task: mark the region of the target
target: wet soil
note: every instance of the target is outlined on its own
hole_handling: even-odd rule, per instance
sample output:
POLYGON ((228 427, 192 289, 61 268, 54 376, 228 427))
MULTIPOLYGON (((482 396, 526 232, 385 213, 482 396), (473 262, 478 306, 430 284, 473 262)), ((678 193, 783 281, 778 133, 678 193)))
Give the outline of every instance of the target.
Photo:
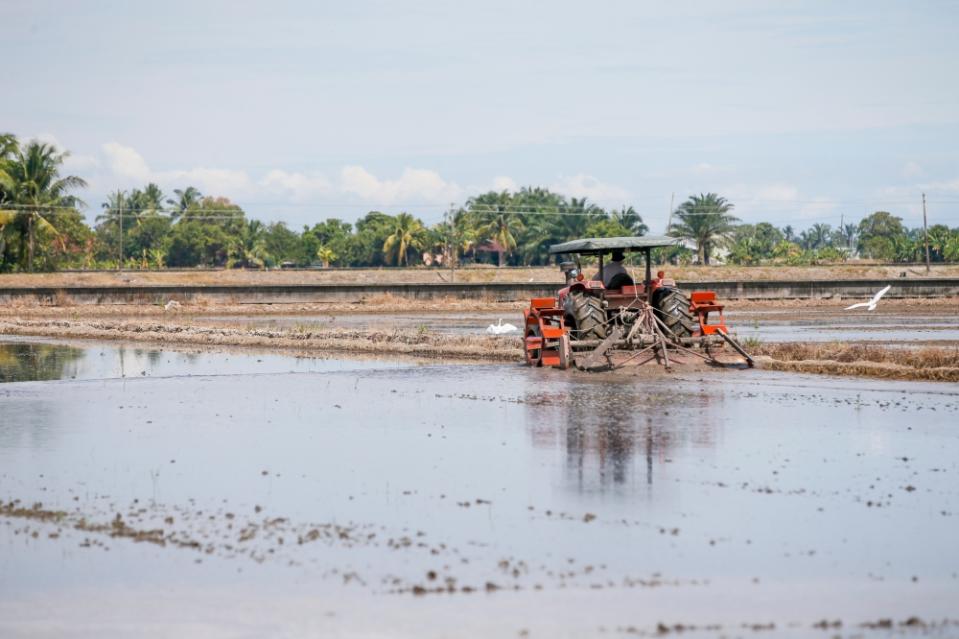
MULTIPOLYGON (((97 271, 0 274, 0 285, 11 287, 29 287, 139 285, 264 285, 342 283, 419 283, 462 282, 562 282, 562 276, 556 266, 498 268, 488 265, 477 265, 456 269, 452 276, 449 269, 431 267, 270 270, 212 269, 97 271)), ((959 264, 936 264, 928 274, 923 266, 858 263, 812 266, 792 266, 778 265, 747 267, 729 265, 695 266, 654 265, 653 272, 664 269, 670 277, 680 281, 768 280, 899 279, 904 276, 913 279, 958 277, 959 264)))
POLYGON ((509 365, 412 366, 326 360, 312 366, 278 355, 267 364, 257 353, 206 353, 194 361, 159 349, 30 342, 21 380, 36 361, 36 380, 0 384, 0 636, 121 636, 125 633, 189 636, 303 635, 484 636, 651 636, 671 633, 800 636, 947 636, 956 632, 954 603, 959 595, 959 558, 953 550, 959 505, 959 391, 951 384, 832 379, 766 371, 716 370, 650 376, 568 373, 509 365), (111 366, 99 361, 123 362, 124 378, 111 366))

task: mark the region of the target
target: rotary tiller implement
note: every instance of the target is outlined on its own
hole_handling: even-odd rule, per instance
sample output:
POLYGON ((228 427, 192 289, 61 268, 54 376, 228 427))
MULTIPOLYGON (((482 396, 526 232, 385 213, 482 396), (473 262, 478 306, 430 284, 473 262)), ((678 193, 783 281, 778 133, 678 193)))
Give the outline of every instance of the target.
POLYGON ((651 273, 651 249, 659 247, 675 246, 678 242, 673 237, 631 237, 582 239, 551 246, 550 254, 571 254, 576 256, 576 262, 562 262, 560 267, 566 278, 566 286, 559 290, 556 297, 534 298, 524 313, 524 348, 526 363, 532 366, 551 366, 565 369, 574 366, 586 370, 618 368, 628 363, 638 364, 656 360, 667 368, 687 354, 714 364, 723 365, 716 357, 716 352, 729 345, 751 367, 754 361, 730 334, 723 316, 723 308, 712 291, 695 291, 687 297, 661 270, 654 279, 651 273), (645 279, 637 284, 627 272, 619 272, 611 278, 585 279, 578 257, 585 255, 597 256, 601 275, 605 254, 622 252, 643 252, 645 259, 645 279))

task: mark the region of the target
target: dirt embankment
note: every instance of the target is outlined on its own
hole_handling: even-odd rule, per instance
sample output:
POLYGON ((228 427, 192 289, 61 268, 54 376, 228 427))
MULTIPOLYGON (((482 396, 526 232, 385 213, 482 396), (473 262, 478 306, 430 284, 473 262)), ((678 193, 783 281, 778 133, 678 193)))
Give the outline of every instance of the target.
MULTIPOLYGON (((331 316, 347 314, 370 314, 388 316, 393 313, 449 313, 454 314, 501 313, 505 317, 521 318, 523 309, 529 307, 527 300, 507 301, 465 299, 450 297, 422 300, 382 293, 360 301, 314 302, 271 304, 222 303, 206 300, 179 303, 169 306, 154 303, 132 304, 95 304, 48 303, 35 300, 21 300, 0 306, 0 318, 55 318, 59 319, 102 318, 162 318, 186 321, 207 316, 331 316)), ((848 302, 823 299, 807 300, 766 300, 730 301, 726 303, 726 310, 741 315, 788 309, 792 312, 841 313, 848 302)), ((959 298, 919 298, 915 299, 884 299, 877 315, 889 312, 906 312, 921 308, 924 313, 955 315, 959 310, 959 298)))
POLYGON ((188 320, 208 316, 259 316, 280 315, 321 316, 351 314, 374 314, 386 317, 393 313, 455 313, 500 312, 507 316, 521 316, 522 309, 529 306, 529 301, 502 302, 493 300, 474 300, 449 297, 427 300, 384 294, 369 297, 360 301, 270 303, 223 303, 207 300, 176 302, 169 306, 154 303, 100 304, 43 303, 35 300, 18 300, 12 304, 0 305, 0 317, 91 318, 95 317, 128 318, 162 317, 168 319, 188 320))
POLYGON ((118 340, 164 344, 182 344, 202 346, 240 346, 316 353, 346 353, 389 356, 394 355, 441 359, 500 361, 518 361, 521 351, 519 337, 480 335, 443 335, 401 330, 386 331, 335 329, 303 330, 268 330, 253 328, 227 328, 166 322, 127 320, 84 320, 13 319, 0 321, 0 335, 43 336, 77 339, 118 340))
MULTIPOLYGON (((422 267, 397 268, 291 270, 213 270, 90 272, 7 274, 0 275, 0 287, 140 286, 157 285, 283 285, 339 283, 345 284, 438 283, 446 282, 477 283, 506 282, 563 282, 557 266, 496 268, 487 266, 475 266, 454 270, 422 267)), ((959 277, 959 265, 935 265, 927 275, 924 267, 909 265, 883 265, 863 263, 849 263, 840 265, 799 267, 781 266, 682 266, 658 265, 653 270, 664 269, 671 278, 681 281, 766 280, 879 279, 918 278, 940 278, 959 277)))
MULTIPOLYGON (((222 327, 154 320, 8 318, 0 320, 0 335, 40 336, 74 339, 121 340, 127 341, 211 347, 231 346, 252 347, 318 355, 342 353, 381 357, 399 356, 423 358, 438 361, 520 362, 522 355, 521 341, 518 336, 448 335, 415 330, 384 330, 316 329, 295 328, 282 330, 245 327, 222 327)), ((916 349, 841 343, 763 343, 750 345, 750 350, 764 369, 833 375, 873 377, 891 379, 959 382, 959 347, 928 347, 916 349)))
POLYGON ((833 342, 829 343, 763 343, 753 346, 751 350, 753 355, 762 356, 761 365, 767 369, 819 374, 870 377, 907 380, 959 382, 959 347, 891 348, 887 346, 833 342))

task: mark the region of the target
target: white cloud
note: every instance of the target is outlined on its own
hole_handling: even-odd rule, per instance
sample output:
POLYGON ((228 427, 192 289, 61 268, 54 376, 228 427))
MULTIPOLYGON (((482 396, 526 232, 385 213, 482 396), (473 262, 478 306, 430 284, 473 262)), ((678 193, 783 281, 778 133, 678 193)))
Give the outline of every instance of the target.
POLYGON ((162 185, 172 187, 181 187, 187 185, 196 186, 201 192, 211 195, 224 195, 231 198, 239 198, 253 193, 254 189, 250 178, 246 172, 234 170, 198 167, 188 170, 178 170, 155 173, 155 181, 162 185))
POLYGON ((279 169, 275 169, 268 172, 266 176, 259 183, 268 190, 288 197, 295 202, 303 202, 330 193, 333 187, 327 177, 318 173, 287 172, 279 169))
POLYGON ((731 167, 703 162, 690 166, 689 172, 695 175, 705 175, 728 172, 732 170, 731 167))
POLYGON ((338 188, 345 193, 354 195, 365 201, 387 205, 401 203, 415 204, 419 203, 444 204, 460 200, 464 194, 464 190, 455 183, 445 181, 437 172, 430 170, 406 168, 397 180, 381 180, 361 166, 346 166, 340 171, 338 188))
POLYGON ((783 202, 792 202, 798 199, 799 192, 796 186, 785 184, 770 184, 772 185, 763 186, 753 191, 755 199, 760 201, 783 202))
POLYGON ((925 191, 936 192, 948 192, 950 193, 959 192, 959 178, 954 178, 954 179, 943 181, 933 182, 920 185, 920 188, 925 191))
POLYGON ((63 166, 68 173, 75 173, 95 170, 100 166, 100 162, 96 157, 87 155, 69 155, 64 159, 63 166))
POLYGON ((549 187, 553 191, 571 197, 581 198, 585 197, 594 202, 607 205, 622 205, 630 199, 630 193, 622 187, 605 183, 590 175, 578 174, 574 176, 562 178, 549 187))
MULTIPOLYGON (((87 167, 91 185, 101 191, 136 188, 153 181, 165 190, 194 186, 206 195, 227 197, 241 204, 245 201, 255 208, 257 201, 304 206, 292 210, 307 212, 315 205, 349 202, 357 208, 407 208, 412 212, 424 213, 425 209, 443 207, 451 203, 461 203, 471 195, 489 191, 518 191, 517 180, 505 175, 494 176, 488 184, 462 186, 431 169, 407 167, 396 177, 380 177, 361 165, 348 165, 331 174, 314 171, 291 171, 275 167, 255 177, 242 170, 202 167, 154 170, 145 157, 134 148, 114 141, 101 145, 99 157, 85 156, 77 158, 78 166, 87 167)), ((606 206, 618 206, 630 201, 630 193, 622 187, 606 183, 591 175, 579 174, 557 179, 550 187, 553 191, 570 197, 585 198, 606 206)))
POLYGON ((111 142, 102 145, 102 151, 106 159, 106 163, 113 175, 129 186, 141 186, 150 182, 154 182, 165 188, 180 187, 188 185, 196 186, 202 192, 210 194, 221 194, 235 198, 251 193, 251 180, 245 172, 235 170, 200 167, 185 170, 153 171, 141 154, 131 147, 125 146, 116 142, 111 142))
POLYGON ((923 167, 914 161, 908 161, 904 166, 902 170, 902 175, 907 178, 910 178, 920 176, 924 174, 923 167))
POLYGON ((152 174, 144 158, 134 149, 115 142, 109 142, 101 146, 103 152, 106 157, 108 165, 113 174, 119 177, 140 182, 149 182, 152 178, 152 174))
POLYGON ((498 192, 507 191, 514 192, 519 190, 519 186, 515 180, 507 176, 495 176, 492 182, 492 190, 498 192))
POLYGON ((748 224, 763 221, 768 221, 778 224, 800 225, 817 222, 832 223, 832 217, 838 223, 838 202, 833 198, 825 196, 804 196, 795 185, 785 183, 772 183, 763 185, 754 185, 740 184, 724 187, 718 191, 735 205, 734 214, 748 224))

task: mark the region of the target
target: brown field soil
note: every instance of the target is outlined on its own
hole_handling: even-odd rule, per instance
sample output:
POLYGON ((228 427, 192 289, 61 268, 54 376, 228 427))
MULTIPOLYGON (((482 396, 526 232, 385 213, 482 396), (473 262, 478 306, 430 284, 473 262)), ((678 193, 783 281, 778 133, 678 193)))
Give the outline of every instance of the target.
POLYGON ((323 354, 341 352, 364 355, 396 355, 426 358, 495 361, 519 361, 521 342, 518 337, 479 335, 453 336, 401 330, 383 331, 338 329, 301 330, 297 328, 282 330, 219 327, 185 323, 135 320, 72 320, 10 319, 0 321, 0 335, 44 336, 73 339, 119 340, 163 344, 181 344, 199 346, 239 346, 323 354))
MULTIPOLYGON (((427 300, 418 300, 398 295, 383 294, 371 296, 357 302, 333 302, 254 304, 224 303, 205 300, 185 301, 170 309, 156 303, 99 305, 87 304, 73 304, 65 297, 53 304, 32 299, 17 300, 0 306, 0 317, 36 317, 69 319, 90 318, 119 318, 152 317, 177 318, 181 321, 213 315, 219 316, 320 315, 370 314, 387 316, 391 313, 502 313, 506 316, 521 317, 522 310, 528 307, 528 301, 504 301, 465 299, 450 297, 427 300)), ((822 313, 840 313, 851 302, 822 299, 807 300, 730 300, 725 302, 727 311, 734 311, 739 314, 787 309, 795 309, 798 314, 807 309, 822 313)), ((876 314, 887 312, 901 313, 920 308, 924 314, 940 314, 953 315, 959 313, 959 298, 917 298, 913 299, 885 299, 876 314)))
POLYGON ((959 382, 959 347, 891 348, 887 346, 833 342, 829 343, 762 343, 751 347, 752 354, 758 357, 762 367, 774 370, 833 375, 844 375, 909 380, 940 381, 959 382))
MULTIPOLYGON (((9 317, 0 320, 0 335, 40 336, 73 339, 114 340, 213 347, 240 346, 318 354, 342 353, 384 357, 396 356, 459 361, 518 362, 522 358, 521 341, 518 336, 450 335, 397 329, 391 330, 309 329, 305 328, 275 329, 212 326, 182 318, 178 321, 148 318, 136 319, 52 319, 9 317)), ((959 347, 925 347, 915 348, 837 343, 800 343, 752 344, 748 348, 756 358, 760 368, 827 375, 873 377, 892 379, 959 382, 959 347)))
MULTIPOLYGON (((350 283, 372 284, 465 282, 478 283, 561 282, 562 278, 557 266, 501 268, 474 266, 455 270, 422 267, 404 268, 288 270, 206 270, 38 273, 32 274, 0 274, 0 287, 34 287, 188 285, 280 285, 350 283)), ((839 265, 803 267, 773 266, 748 267, 728 266, 656 266, 654 270, 664 269, 669 277, 685 282, 705 281, 863 279, 891 279, 901 277, 904 272, 908 278, 940 278, 959 277, 959 265, 935 265, 927 276, 924 267, 911 265, 889 266, 864 263, 848 263, 839 265)))

